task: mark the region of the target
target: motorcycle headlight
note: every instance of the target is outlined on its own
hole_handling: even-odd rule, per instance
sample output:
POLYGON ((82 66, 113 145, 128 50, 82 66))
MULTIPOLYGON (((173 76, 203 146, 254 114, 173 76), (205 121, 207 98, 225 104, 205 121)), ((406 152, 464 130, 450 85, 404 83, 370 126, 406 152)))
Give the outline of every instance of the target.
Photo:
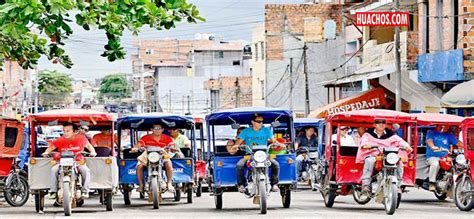
POLYGON ((267 158, 267 154, 264 152, 262 151, 258 151, 254 153, 253 158, 255 161, 260 163, 265 161, 267 158))
POLYGON ((461 165, 465 165, 466 163, 466 159, 464 155, 465 154, 460 154, 456 156, 456 163, 461 165))
POLYGON ((158 162, 160 160, 160 156, 157 152, 153 152, 148 154, 148 158, 149 162, 154 163, 158 162))
POLYGON ((395 165, 399 160, 399 156, 395 153, 389 153, 386 157, 386 161, 388 164, 395 165))
POLYGON ((309 155, 310 158, 313 159, 317 158, 318 157, 318 153, 316 152, 310 152, 309 155))

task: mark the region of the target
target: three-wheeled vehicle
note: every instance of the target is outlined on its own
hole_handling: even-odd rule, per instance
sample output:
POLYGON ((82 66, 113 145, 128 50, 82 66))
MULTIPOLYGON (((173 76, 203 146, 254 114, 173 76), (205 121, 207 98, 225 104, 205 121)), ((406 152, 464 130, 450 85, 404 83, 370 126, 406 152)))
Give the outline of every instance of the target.
POLYGON ((23 123, 15 119, 6 117, 0 117, 0 194, 2 194, 8 204, 14 207, 18 207, 22 206, 27 202, 29 195, 29 189, 27 179, 27 173, 20 168, 19 167, 19 162, 17 162, 23 144, 22 144, 24 125, 23 123))
MULTIPOLYGON (((115 118, 110 114, 91 110, 77 109, 69 109, 65 110, 55 110, 42 112, 29 116, 31 150, 29 163, 28 180, 31 192, 35 197, 35 207, 37 212, 43 212, 44 208, 44 198, 50 188, 50 179, 52 166, 59 164, 60 173, 58 179, 58 194, 55 205, 63 205, 66 217, 72 214, 72 208, 80 207, 85 203, 81 196, 82 179, 77 171, 78 165, 86 165, 90 170, 90 190, 101 190, 102 199, 107 211, 113 211, 113 206, 112 199, 118 188, 118 166, 114 150, 110 148, 95 148, 97 155, 96 157, 86 157, 80 161, 75 161, 79 155, 66 151, 58 151, 54 158, 45 158, 41 156, 47 147, 39 147, 38 142, 38 134, 40 134, 49 127, 60 127, 65 123, 72 123, 79 126, 84 125, 89 126, 90 130, 99 130, 104 127, 113 131, 115 126, 115 118)), ((114 134, 109 141, 114 142, 114 134)), ((84 156, 89 153, 83 152, 84 156)))
MULTIPOLYGON (((417 141, 416 186, 429 191, 429 165, 427 162, 426 155, 427 149, 426 136, 429 131, 434 130, 438 126, 443 126, 447 129, 451 127, 459 127, 464 118, 454 115, 434 113, 421 113, 412 115, 416 116, 417 122, 418 136, 417 141)), ((456 173, 457 166, 456 161, 456 156, 462 156, 462 148, 460 151, 454 144, 454 149, 439 161, 440 170, 437 177, 436 184, 436 191, 434 191, 434 195, 440 200, 445 200, 448 196, 452 198, 452 194, 454 182, 454 177, 456 173)), ((454 134, 457 138, 459 130, 454 130, 454 134)))
POLYGON ((301 178, 305 181, 307 180, 313 191, 318 190, 322 179, 321 180, 322 173, 325 168, 325 160, 321 159, 324 149, 324 142, 323 142, 325 119, 303 118, 295 118, 294 123, 295 133, 298 133, 304 136, 305 129, 310 127, 314 129, 317 136, 317 145, 309 145, 309 147, 300 147, 296 149, 297 161, 298 166, 298 156, 304 156, 301 158, 304 158, 302 162, 303 170, 301 174, 301 178))
MULTIPOLYGON (((376 157, 375 170, 372 177, 371 190, 368 194, 362 191, 361 180, 364 163, 356 163, 356 158, 359 149, 359 145, 342 145, 340 130, 342 126, 354 128, 372 128, 374 123, 375 119, 382 119, 386 120, 387 128, 391 128, 394 123, 398 123, 403 130, 405 134, 402 138, 406 140, 412 148, 414 144, 412 137, 413 128, 416 124, 415 118, 409 114, 395 111, 385 110, 370 109, 366 110, 353 111, 332 115, 327 118, 326 123, 325 142, 328 142, 324 155, 328 165, 321 187, 321 192, 326 207, 332 207, 335 199, 337 195, 348 195, 353 194, 355 201, 360 204, 367 204, 373 197, 378 202, 383 203, 387 214, 393 214, 400 203, 401 193, 397 193, 397 185, 398 181, 396 175, 397 169, 399 162, 404 162, 403 179, 401 185, 401 189, 405 191, 405 187, 414 186, 415 178, 416 147, 412 153, 408 155, 408 160, 404 160, 399 156, 400 148, 394 147, 380 147, 383 145, 371 145, 370 150, 377 150, 380 154, 376 157)), ((346 138, 352 138, 351 135, 346 138)))
POLYGON ((209 114, 206 119, 208 134, 208 167, 209 171, 208 182, 210 189, 214 196, 216 209, 222 209, 223 203, 223 193, 226 191, 236 191, 237 186, 236 167, 239 160, 243 158, 247 161, 246 175, 249 182, 247 186, 245 196, 248 198, 254 198, 254 203, 259 204, 261 213, 265 214, 267 210, 267 200, 270 190, 269 175, 269 159, 274 159, 280 164, 279 185, 283 207, 289 208, 291 200, 291 189, 295 187, 297 182, 296 177, 295 155, 293 146, 294 144, 293 119, 290 111, 270 108, 238 108, 234 109, 209 114), (270 155, 268 151, 271 146, 263 145, 255 145, 251 147, 246 146, 246 151, 248 155, 232 155, 227 152, 226 144, 218 144, 215 138, 218 131, 237 129, 250 123, 252 116, 257 113, 264 118, 263 124, 272 128, 277 128, 286 127, 287 132, 285 135, 289 137, 286 153, 282 153, 270 155))
POLYGON ((471 211, 474 207, 474 142, 474 116, 469 118, 465 118, 461 125, 462 135, 462 140, 464 144, 464 156, 457 155, 456 160, 458 166, 458 174, 456 178, 454 190, 454 201, 457 207, 462 211, 471 211))
MULTIPOLYGON (((131 149, 140 139, 144 135, 149 133, 154 124, 160 124, 166 129, 176 128, 189 130, 191 133, 191 148, 181 148, 181 152, 184 154, 185 158, 171 158, 173 169, 173 184, 176 190, 174 194, 175 201, 179 201, 181 197, 181 192, 187 193, 187 203, 192 203, 192 199, 194 182, 194 166, 193 161, 195 160, 196 152, 194 128, 194 122, 191 117, 174 114, 158 113, 148 113, 144 114, 130 115, 118 119, 118 133, 120 137, 125 133, 130 133, 130 140, 131 144, 128 148, 119 141, 119 159, 120 181, 120 188, 124 196, 125 205, 131 205, 130 196, 131 192, 138 183, 136 172, 137 159, 142 153, 132 153, 131 149)), ((157 147, 148 147, 145 145, 148 154, 148 169, 144 172, 145 189, 148 193, 149 202, 153 202, 154 209, 158 209, 161 198, 161 194, 166 191, 165 186, 161 186, 166 180, 162 163, 161 151, 149 151, 160 149, 157 147), (151 152, 157 152, 155 157, 159 159, 150 159, 151 152)), ((141 198, 145 198, 145 192, 139 195, 141 198)))

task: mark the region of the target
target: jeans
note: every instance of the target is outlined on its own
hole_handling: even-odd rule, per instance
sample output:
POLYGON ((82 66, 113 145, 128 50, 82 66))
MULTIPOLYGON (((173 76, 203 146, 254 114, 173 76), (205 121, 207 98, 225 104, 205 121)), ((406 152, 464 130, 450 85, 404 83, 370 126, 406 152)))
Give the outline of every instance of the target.
POLYGON ((440 158, 438 157, 431 157, 427 159, 427 163, 429 164, 429 181, 430 183, 434 183, 436 182, 436 178, 438 173, 440 169, 439 162, 440 158))
MULTIPOLYGON (((90 177, 91 179, 90 169, 85 165, 83 165, 77 164, 77 167, 82 178, 83 185, 82 186, 82 192, 89 192, 90 184, 90 177)), ((57 192, 58 188, 58 182, 59 168, 59 164, 57 164, 52 167, 51 174, 51 181, 50 192, 57 192)))
MULTIPOLYGON (((363 186, 367 186, 370 185, 375 165, 376 159, 374 156, 370 156, 365 159, 364 164, 362 178, 362 184, 363 186)), ((403 176, 403 163, 401 162, 399 162, 397 170, 397 177, 398 181, 397 186, 399 186, 402 184, 403 176)))
POLYGON ((307 154, 305 158, 301 154, 296 157, 297 177, 301 177, 302 172, 303 172, 308 169, 308 166, 309 158, 307 154))
MULTIPOLYGON (((247 181, 244 172, 247 161, 243 158, 238 161, 236 168, 237 182, 239 186, 241 185, 245 186, 247 185, 247 181)), ((274 159, 270 159, 271 164, 270 168, 272 172, 271 176, 271 180, 270 182, 272 186, 278 184, 279 178, 279 174, 280 168, 279 163, 275 160, 274 159)))

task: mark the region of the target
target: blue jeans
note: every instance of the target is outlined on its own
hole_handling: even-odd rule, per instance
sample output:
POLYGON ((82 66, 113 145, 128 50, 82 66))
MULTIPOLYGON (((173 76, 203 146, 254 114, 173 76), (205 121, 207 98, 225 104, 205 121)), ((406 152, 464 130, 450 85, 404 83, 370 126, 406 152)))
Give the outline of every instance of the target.
POLYGON ((299 177, 301 177, 302 171, 303 173, 306 169, 307 171, 309 159, 308 155, 306 155, 305 159, 302 154, 301 154, 296 157, 297 175, 299 177))

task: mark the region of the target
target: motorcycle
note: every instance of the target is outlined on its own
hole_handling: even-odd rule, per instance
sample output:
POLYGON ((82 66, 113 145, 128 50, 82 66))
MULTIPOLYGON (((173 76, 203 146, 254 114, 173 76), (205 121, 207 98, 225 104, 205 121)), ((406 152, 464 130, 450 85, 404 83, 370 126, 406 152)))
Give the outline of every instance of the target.
POLYGON ((370 149, 376 149, 380 151, 380 155, 376 157, 375 169, 376 173, 373 175, 371 183, 371 190, 369 193, 365 193, 362 191, 360 186, 355 186, 354 193, 354 198, 359 204, 363 204, 368 203, 371 199, 376 198, 376 202, 380 202, 384 204, 386 213, 392 215, 395 211, 399 204, 401 198, 401 194, 398 194, 398 177, 397 179, 398 163, 400 162, 400 158, 398 154, 400 149, 398 148, 392 148, 386 147, 382 150, 377 146, 371 146, 370 149))
POLYGON ((246 150, 251 154, 249 163, 250 167, 249 172, 252 174, 248 174, 248 183, 245 194, 247 198, 254 198, 254 203, 260 205, 260 210, 261 214, 266 214, 267 210, 267 200, 269 196, 271 186, 270 183, 268 169, 271 164, 269 156, 269 150, 272 146, 276 146, 276 144, 271 144, 270 146, 262 145, 246 146, 242 146, 241 150, 250 149, 246 150))
POLYGON ((0 191, 2 191, 6 202, 10 205, 14 207, 20 207, 24 205, 28 201, 29 193, 29 188, 27 180, 27 174, 24 170, 19 168, 20 160, 17 159, 13 164, 9 173, 6 178, 0 178, 0 191))
MULTIPOLYGON (((456 161, 456 157, 463 154, 459 150, 455 150, 451 153, 448 149, 442 149, 438 151, 448 152, 448 154, 443 157, 439 160, 439 166, 440 168, 436 177, 436 181, 435 185, 437 190, 433 192, 438 200, 444 200, 448 197, 453 197, 452 193, 452 189, 454 184, 454 176, 456 173, 456 166, 458 165, 456 161)), ((428 191, 430 183, 427 177, 425 180, 417 182, 418 186, 428 191)))
POLYGON ((465 158, 464 154, 458 154, 455 159, 455 168, 457 173, 458 173, 456 178, 454 190, 454 201, 457 207, 462 211, 471 211, 474 207, 474 195, 473 184, 474 180, 470 176, 471 170, 469 164, 465 158))
MULTIPOLYGON (((145 193, 148 193, 149 197, 149 200, 153 202, 153 209, 159 209, 159 206, 161 195, 164 191, 166 187, 164 183, 163 174, 163 158, 162 154, 165 150, 159 147, 146 147, 148 158, 148 165, 147 163, 148 171, 148 175, 146 185, 148 186, 144 190, 140 195, 140 197, 144 197, 145 193)), ((142 151, 146 149, 140 149, 142 151)))
POLYGON ((303 162, 303 169, 301 173, 301 180, 304 181, 308 181, 308 183, 311 187, 312 191, 316 191, 319 190, 323 177, 325 173, 325 162, 320 159, 317 150, 308 150, 307 148, 303 147, 302 148, 297 150, 297 154, 306 154, 305 157, 306 155, 309 159, 307 160, 305 159, 301 162, 303 162))
MULTIPOLYGON (((81 189, 82 185, 82 177, 79 177, 78 164, 83 164, 84 160, 76 162, 77 155, 71 151, 63 151, 58 155, 60 155, 59 162, 59 171, 57 199, 56 200, 55 205, 63 205, 65 215, 70 216, 72 212, 72 208, 80 207, 84 204, 84 200, 82 197, 81 189)), ((81 155, 90 155, 86 152, 82 152, 81 155)))

